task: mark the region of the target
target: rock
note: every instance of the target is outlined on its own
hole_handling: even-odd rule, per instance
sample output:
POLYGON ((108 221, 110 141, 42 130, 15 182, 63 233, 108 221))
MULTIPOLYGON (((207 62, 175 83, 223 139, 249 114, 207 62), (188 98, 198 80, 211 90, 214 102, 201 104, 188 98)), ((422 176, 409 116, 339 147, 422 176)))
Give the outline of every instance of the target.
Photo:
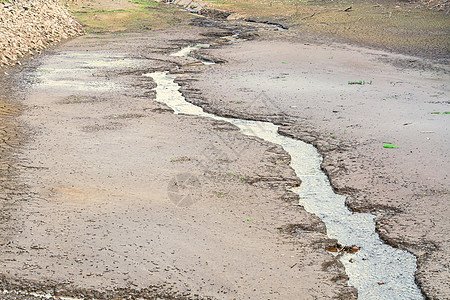
POLYGON ((78 35, 82 33, 82 27, 65 8, 59 5, 57 0, 17 0, 8 2, 0 2, 0 66, 10 64, 21 57, 34 53, 50 44, 66 38, 78 35))
POLYGON ((236 20, 242 20, 246 18, 244 16, 237 13, 233 13, 231 14, 227 17, 227 20, 231 21, 236 20))

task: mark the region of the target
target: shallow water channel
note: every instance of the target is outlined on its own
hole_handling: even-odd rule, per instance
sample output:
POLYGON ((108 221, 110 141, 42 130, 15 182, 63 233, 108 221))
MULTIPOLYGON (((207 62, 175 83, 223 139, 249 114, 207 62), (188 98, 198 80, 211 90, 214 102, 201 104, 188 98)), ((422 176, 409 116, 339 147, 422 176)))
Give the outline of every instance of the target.
MULTIPOLYGON (((239 128, 243 134, 257 137, 282 146, 291 156, 291 166, 302 181, 301 187, 293 189, 300 197, 299 204, 303 206, 307 211, 320 217, 327 227, 327 236, 338 240, 341 245, 356 245, 361 249, 353 254, 344 252, 340 253, 340 259, 344 265, 349 279, 349 285, 354 286, 358 291, 359 299, 423 299, 421 292, 415 283, 416 259, 412 254, 383 243, 375 231, 374 215, 365 213, 351 213, 345 205, 345 196, 335 194, 326 175, 322 171, 320 167, 323 158, 312 145, 278 134, 278 126, 268 122, 253 121, 231 118, 225 118, 204 112, 202 108, 187 102, 179 90, 180 86, 174 81, 176 77, 165 72, 156 72, 142 75, 151 78, 157 83, 156 92, 156 101, 164 103, 174 110, 174 114, 187 114, 211 118, 231 123, 239 128)), ((207 47, 204 45, 188 47, 173 55, 187 57, 190 52, 207 47)))

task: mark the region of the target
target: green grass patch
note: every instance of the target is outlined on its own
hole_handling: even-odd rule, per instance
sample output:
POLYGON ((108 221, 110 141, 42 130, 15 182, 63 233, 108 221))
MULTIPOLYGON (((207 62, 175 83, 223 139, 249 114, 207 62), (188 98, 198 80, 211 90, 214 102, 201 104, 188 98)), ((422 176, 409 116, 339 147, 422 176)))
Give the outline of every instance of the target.
POLYGON ((398 149, 399 147, 394 145, 390 143, 385 143, 384 145, 383 143, 383 148, 394 149, 398 149))
POLYGON ((84 25, 87 32, 93 32, 98 33, 105 32, 136 31, 152 29, 161 29, 180 24, 188 24, 192 16, 187 12, 173 5, 150 0, 134 0, 121 5, 112 0, 104 0, 97 3, 93 3, 83 0, 75 5, 72 1, 65 0, 66 5, 73 13, 80 22, 84 25))
POLYGON ((149 0, 134 0, 132 1, 131 2, 131 3, 136 4, 143 5, 147 7, 157 7, 158 5, 159 4, 155 1, 149 0))

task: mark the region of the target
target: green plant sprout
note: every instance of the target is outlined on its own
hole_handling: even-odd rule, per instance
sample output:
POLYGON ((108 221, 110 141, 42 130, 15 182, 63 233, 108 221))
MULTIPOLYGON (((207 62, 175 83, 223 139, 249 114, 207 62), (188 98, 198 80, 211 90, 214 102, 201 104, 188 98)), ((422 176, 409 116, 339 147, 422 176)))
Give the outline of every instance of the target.
POLYGON ((390 149, 395 149, 400 148, 390 143, 386 143, 382 145, 384 146, 382 147, 390 149))

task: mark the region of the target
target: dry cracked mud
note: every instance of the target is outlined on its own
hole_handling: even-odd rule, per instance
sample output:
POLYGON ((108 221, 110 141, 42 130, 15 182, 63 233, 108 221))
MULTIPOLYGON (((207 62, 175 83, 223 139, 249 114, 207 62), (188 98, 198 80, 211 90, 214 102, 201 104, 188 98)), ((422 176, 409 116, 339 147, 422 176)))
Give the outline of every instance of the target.
POLYGON ((211 66, 205 71, 187 76, 179 81, 188 100, 217 115, 273 122, 282 125, 280 133, 315 145, 324 157, 322 168, 327 174, 336 192, 347 196, 347 205, 353 212, 369 212, 375 214, 378 234, 388 244, 410 251, 419 259, 416 279, 426 296, 435 299, 444 299, 450 292, 448 284, 449 241, 447 236, 449 191, 448 186, 448 109, 449 75, 448 66, 409 56, 324 41, 320 43, 301 36, 278 32, 262 34, 255 40, 229 46, 204 49, 198 54, 213 60, 218 58, 227 62, 211 66), (393 143, 398 149, 383 148, 386 143, 393 143))
POLYGON ((356 298, 355 289, 346 285, 347 278, 342 264, 325 249, 336 242, 327 238, 323 223, 296 203, 296 195, 287 189, 300 183, 289 165, 290 158, 281 147, 259 139, 242 135, 235 127, 222 122, 186 115, 174 115, 168 107, 154 101, 154 81, 141 75, 150 71, 170 69, 176 72, 186 61, 181 58, 168 58, 167 54, 189 43, 209 40, 211 35, 221 35, 226 31, 213 28, 196 27, 186 32, 184 27, 154 32, 103 35, 99 38, 89 35, 68 41, 16 70, 3 81, 13 90, 25 90, 2 95, 7 100, 15 99, 25 107, 15 121, 22 129, 23 145, 15 149, 15 167, 14 202, 2 211, 10 215, 9 220, 2 219, 2 234, 0 242, 1 297, 5 299, 35 298, 42 294, 83 298, 99 297, 190 298, 272 298, 287 299, 301 295, 311 298, 356 298))
POLYGON ((449 78, 446 67, 411 57, 323 41, 272 30, 268 26, 238 22, 222 22, 200 19, 190 24, 163 30, 115 34, 91 34, 71 40, 3 76, 1 133, 15 143, 1 146, 2 206, 0 246, 0 291, 0 298, 11 299, 39 298, 38 294, 84 298, 94 298, 233 299, 299 299, 357 298, 357 291, 349 286, 343 265, 325 249, 337 242, 327 237, 323 222, 297 204, 297 196, 288 189, 301 183, 289 165, 290 157, 281 147, 254 137, 245 136, 228 123, 187 115, 174 115, 168 107, 155 101, 154 82, 145 73, 168 70, 177 75, 186 99, 218 115, 270 121, 284 125, 279 133, 314 144, 324 156, 323 167, 337 192, 348 195, 347 205, 354 211, 373 212, 377 217, 377 230, 384 241, 412 252, 418 259, 417 281, 427 298, 442 299, 449 293, 448 280, 448 158, 447 99, 449 78), (209 42, 237 32, 248 41, 241 43, 225 42, 197 52, 198 57, 219 63, 206 67, 192 60, 167 55, 185 46, 209 42), (382 148, 385 142, 395 143, 399 149, 382 148), (347 84, 361 79, 365 84, 347 84))

